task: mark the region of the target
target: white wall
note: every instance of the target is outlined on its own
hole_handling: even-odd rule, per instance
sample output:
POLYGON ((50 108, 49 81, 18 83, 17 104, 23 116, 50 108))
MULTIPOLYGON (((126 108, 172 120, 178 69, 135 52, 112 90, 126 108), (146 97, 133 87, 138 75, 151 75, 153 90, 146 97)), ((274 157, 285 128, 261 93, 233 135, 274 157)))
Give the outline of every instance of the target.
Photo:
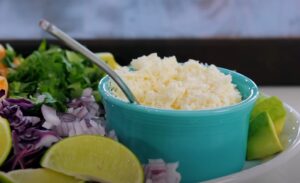
POLYGON ((78 38, 105 38, 109 37, 118 38, 152 38, 189 37, 196 38, 219 37, 300 37, 300 0, 0 0, 0 39, 29 38, 40 38, 46 35, 38 28, 37 23, 42 17, 47 18, 67 32, 78 38))

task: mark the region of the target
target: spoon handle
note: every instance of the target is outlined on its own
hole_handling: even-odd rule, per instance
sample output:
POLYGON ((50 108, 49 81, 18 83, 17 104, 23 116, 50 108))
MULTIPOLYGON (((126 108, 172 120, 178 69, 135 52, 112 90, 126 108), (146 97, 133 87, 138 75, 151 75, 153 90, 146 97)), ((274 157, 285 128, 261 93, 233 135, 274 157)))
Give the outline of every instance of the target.
POLYGON ((77 51, 85 56, 95 64, 98 66, 113 79, 123 92, 131 104, 132 103, 137 103, 138 105, 138 102, 134 96, 131 91, 121 78, 102 60, 95 55, 95 54, 65 33, 54 25, 49 22, 46 20, 41 20, 39 24, 41 28, 51 34, 55 37, 62 41, 74 50, 77 51))

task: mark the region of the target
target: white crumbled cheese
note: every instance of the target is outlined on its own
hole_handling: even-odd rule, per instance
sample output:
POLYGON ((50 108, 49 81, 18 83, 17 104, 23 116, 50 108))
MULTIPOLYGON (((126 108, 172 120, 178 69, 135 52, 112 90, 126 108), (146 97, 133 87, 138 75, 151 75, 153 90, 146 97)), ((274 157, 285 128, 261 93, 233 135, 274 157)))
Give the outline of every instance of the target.
MULTIPOLYGON (((157 108, 181 110, 194 110, 215 108, 232 105, 241 102, 241 95, 232 82, 232 79, 230 75, 226 75, 220 72, 215 65, 211 65, 203 64, 191 59, 184 63, 178 63, 175 56, 162 58, 158 57, 156 53, 154 53, 147 56, 143 56, 136 59, 132 60, 130 67, 123 67, 117 70, 116 71, 129 87, 141 105, 149 106, 157 108)), ((111 86, 112 92, 115 96, 124 100, 127 100, 125 96, 115 83, 112 81, 111 86)))

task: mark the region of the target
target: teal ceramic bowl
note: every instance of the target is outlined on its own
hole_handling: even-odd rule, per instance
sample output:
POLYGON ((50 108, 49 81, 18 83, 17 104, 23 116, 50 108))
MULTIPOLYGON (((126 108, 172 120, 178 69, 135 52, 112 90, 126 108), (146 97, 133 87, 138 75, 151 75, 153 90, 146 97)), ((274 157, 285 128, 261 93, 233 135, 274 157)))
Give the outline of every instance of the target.
POLYGON ((109 80, 108 76, 100 80, 99 89, 106 112, 107 123, 110 129, 114 129, 120 141, 132 150, 137 156, 142 163, 146 163, 149 159, 154 159, 161 158, 168 162, 179 162, 179 166, 178 170, 182 176, 182 182, 197 182, 230 174, 241 170, 245 162, 247 142, 249 119, 250 113, 259 94, 256 84, 248 78, 236 72, 220 68, 221 72, 231 75, 234 85, 235 83, 243 98, 242 102, 238 104, 226 107, 207 110, 196 110, 192 111, 182 110, 166 110, 143 106, 135 104, 131 104, 116 98, 111 94, 109 80))

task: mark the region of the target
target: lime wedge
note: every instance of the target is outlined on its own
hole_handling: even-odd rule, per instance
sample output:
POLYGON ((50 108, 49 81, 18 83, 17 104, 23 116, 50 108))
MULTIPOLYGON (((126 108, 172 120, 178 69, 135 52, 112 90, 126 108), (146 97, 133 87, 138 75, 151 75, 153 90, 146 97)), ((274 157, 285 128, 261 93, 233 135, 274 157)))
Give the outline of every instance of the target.
POLYGON ((52 146, 46 153, 42 159, 41 165, 46 168, 87 181, 93 181, 117 183, 143 183, 143 171, 139 162, 133 153, 124 146, 117 142, 105 137, 89 135, 83 135, 81 136, 77 136, 64 139, 52 146))
POLYGON ((19 170, 13 171, 8 173, 8 176, 12 179, 14 183, 83 183, 83 181, 82 180, 78 180, 72 177, 46 169, 41 168, 39 169, 29 169, 19 170))
POLYGON ((247 160, 260 159, 261 159, 274 154, 283 150, 283 148, 281 143, 277 135, 275 127, 272 120, 270 116, 267 112, 262 112, 254 119, 250 122, 248 139, 247 156, 247 160))
POLYGON ((12 146, 12 139, 10 127, 9 122, 5 119, 1 117, 0 118, 0 167, 6 159, 9 154, 10 151, 12 146))
POLYGON ((286 112, 284 106, 282 102, 278 97, 274 96, 271 97, 267 98, 264 98, 260 100, 255 105, 251 114, 251 120, 252 120, 262 112, 268 112, 274 124, 277 133, 279 136, 285 124, 286 118, 286 112))
POLYGON ((114 57, 111 53, 107 52, 103 52, 101 53, 97 53, 96 55, 102 59, 104 61, 114 70, 114 69, 118 69, 120 66, 116 61, 114 57))
POLYGON ((261 93, 256 101, 255 105, 259 105, 257 104, 265 100, 266 98, 267 100, 267 96, 266 96, 262 94, 261 93))
POLYGON ((3 172, 0 172, 0 183, 12 183, 14 182, 10 179, 12 178, 7 177, 9 176, 3 172))

